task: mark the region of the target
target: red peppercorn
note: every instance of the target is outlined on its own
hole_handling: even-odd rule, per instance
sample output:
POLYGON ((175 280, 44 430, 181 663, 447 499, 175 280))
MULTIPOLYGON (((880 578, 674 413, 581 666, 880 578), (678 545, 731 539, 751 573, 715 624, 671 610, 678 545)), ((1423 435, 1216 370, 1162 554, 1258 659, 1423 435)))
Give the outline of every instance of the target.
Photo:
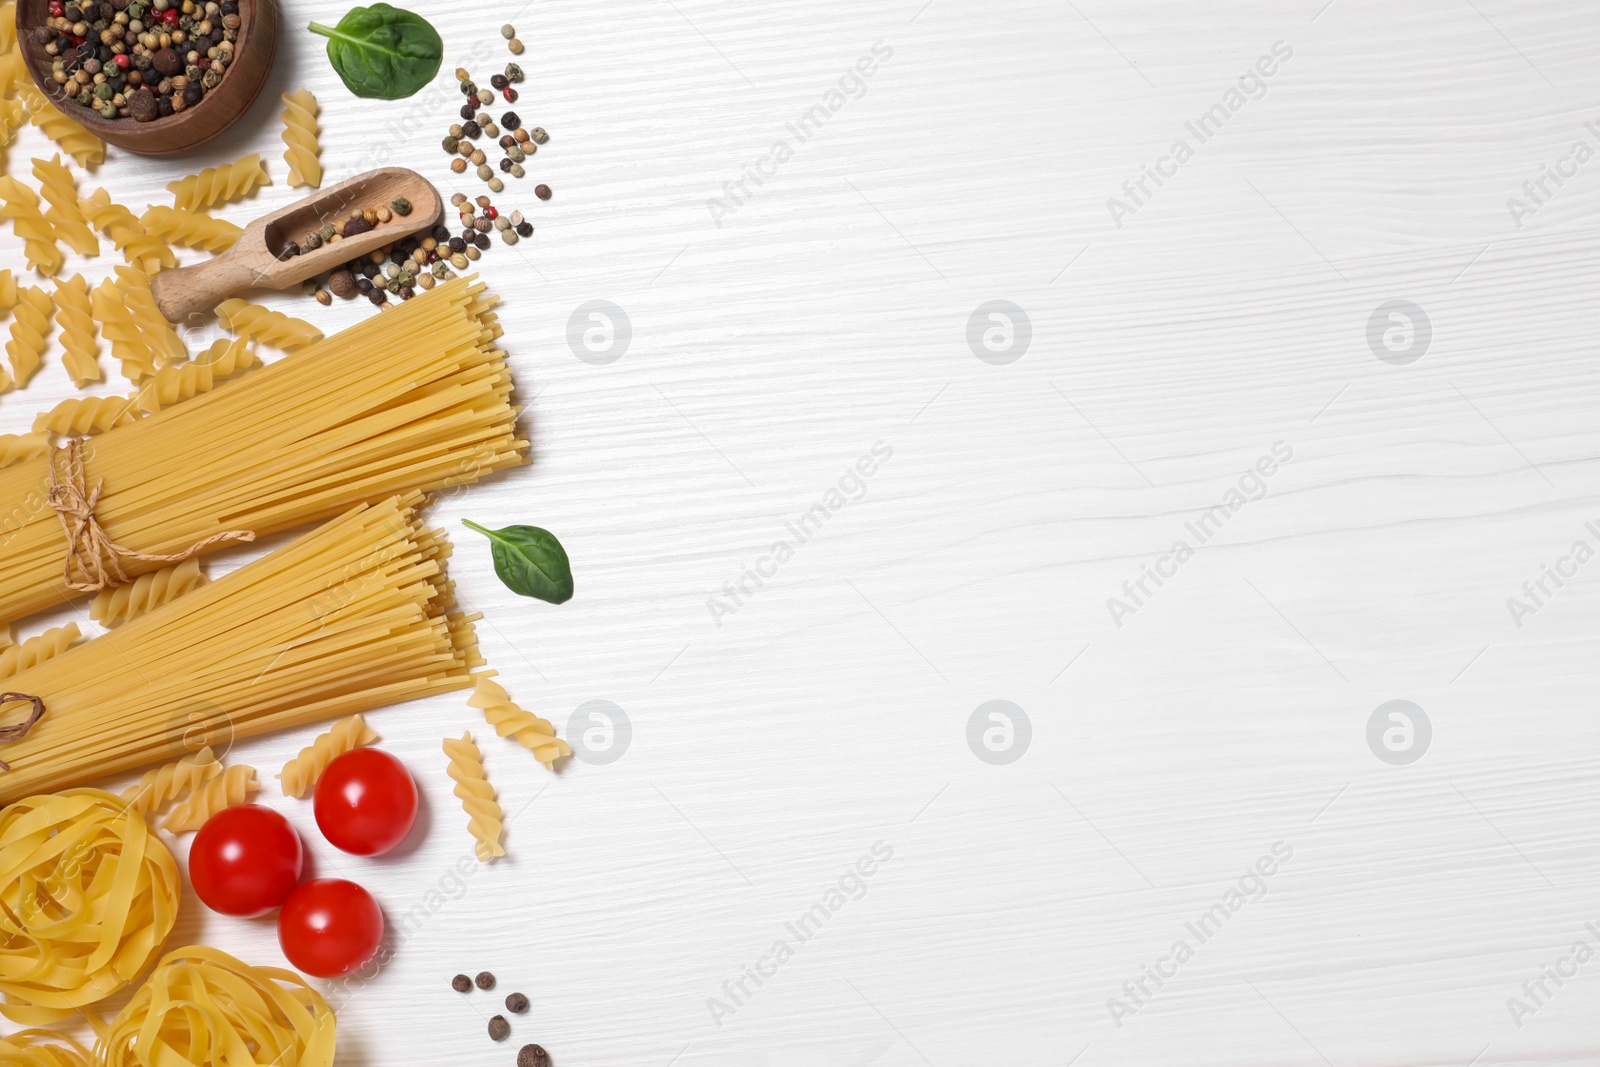
POLYGON ((501 91, 504 98, 507 102, 515 103, 518 98, 518 92, 513 88, 508 86, 501 91))
POLYGON ((83 36, 75 35, 69 35, 69 38, 74 46, 80 46, 85 43, 85 39, 83 36))
POLYGON ((431 264, 439 261, 439 255, 437 251, 429 251, 427 257, 427 261, 431 264))
POLYGON ((125 54, 118 54, 113 56, 113 61, 115 65, 121 69, 125 70, 129 68, 131 63, 130 55, 125 54))
POLYGON ((162 13, 162 20, 169 25, 177 25, 179 21, 179 9, 170 7, 162 13))
POLYGON ((212 65, 211 59, 202 55, 197 59, 196 64, 197 68, 202 71, 209 70, 212 65))
POLYGON ((53 17, 64 17, 64 7, 60 0, 51 0, 48 6, 49 14, 53 17))
POLYGON ((498 218, 499 214, 497 208, 492 205, 484 208, 484 214, 491 222, 498 218))

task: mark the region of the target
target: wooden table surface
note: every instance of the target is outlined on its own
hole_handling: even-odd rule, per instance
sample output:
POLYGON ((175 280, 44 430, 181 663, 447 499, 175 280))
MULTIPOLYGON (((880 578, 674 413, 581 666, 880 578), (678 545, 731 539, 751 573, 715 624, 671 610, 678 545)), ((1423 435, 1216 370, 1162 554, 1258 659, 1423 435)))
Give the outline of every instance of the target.
MULTIPOLYGON (((588 1065, 1488 1065, 1600 1063, 1600 850, 1595 849, 1600 514, 1595 224, 1600 205, 1600 27, 1588 5, 1480 0, 1111 3, 1106 0, 731 5, 697 0, 506 4, 527 48, 519 113, 552 137, 497 202, 535 221, 535 238, 485 255, 534 442, 533 466, 440 499, 433 513, 458 542, 453 569, 490 659, 517 700, 554 720, 580 752, 555 776, 490 734, 487 764, 510 818, 505 862, 477 867, 438 744, 483 721, 453 696, 376 713, 371 720, 424 786, 424 829, 400 857, 360 861, 323 843, 305 804, 262 794, 303 828, 317 871, 362 880, 388 912, 394 961, 372 979, 335 987, 342 1064, 505 1064, 536 1040, 564 1067, 588 1065), (461 520, 549 527, 573 556, 578 595, 558 608, 511 595, 461 520), (504 1047, 485 1036, 497 997, 452 993, 451 975, 488 969, 534 1002, 504 1047)), ((189 160, 141 160, 116 150, 92 178, 139 211, 179 175, 252 151, 267 153, 276 185, 219 212, 239 222, 286 203, 277 95, 304 84, 321 99, 326 181, 397 162, 475 196, 437 146, 460 100, 448 78, 408 102, 359 101, 345 93, 304 24, 330 10, 285 0, 279 68, 244 124, 189 160)), ((499 9, 412 0, 444 32, 446 59, 484 80, 506 60, 499 9)), ((211 916, 190 896, 178 931, 263 963, 281 963, 272 925, 211 916)), ((73 392, 55 353, 31 388, 0 398, 0 433, 73 392)), ((316 732, 309 729, 235 745, 267 778, 316 732)), ((262 299, 335 330, 371 312, 290 294, 262 299)), ((29 127, 10 152, 14 174, 46 145, 29 127)), ((68 263, 96 282, 116 259, 68 263)))

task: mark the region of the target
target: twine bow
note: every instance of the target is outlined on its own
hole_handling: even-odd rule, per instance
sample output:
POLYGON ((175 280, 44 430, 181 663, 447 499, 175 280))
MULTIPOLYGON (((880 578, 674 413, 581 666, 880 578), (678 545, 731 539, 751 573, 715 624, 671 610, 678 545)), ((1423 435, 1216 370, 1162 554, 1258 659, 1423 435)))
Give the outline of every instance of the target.
POLYGON ((148 554, 129 549, 113 540, 102 527, 95 514, 104 486, 104 479, 97 479, 92 489, 87 487, 82 439, 73 439, 65 448, 52 450, 49 462, 48 504, 57 511, 68 543, 64 572, 66 586, 79 592, 92 593, 109 587, 128 584, 132 580, 123 567, 124 559, 162 564, 183 562, 218 544, 231 541, 250 542, 256 538, 251 531, 225 531, 200 540, 183 552, 168 554, 148 554))
MULTIPOLYGON (((17 702, 30 702, 33 708, 28 718, 20 723, 0 727, 0 744, 21 739, 44 716, 45 708, 43 700, 37 696, 13 692, 0 693, 0 706, 17 702)), ((10 764, 0 760, 0 771, 10 771, 10 764)))

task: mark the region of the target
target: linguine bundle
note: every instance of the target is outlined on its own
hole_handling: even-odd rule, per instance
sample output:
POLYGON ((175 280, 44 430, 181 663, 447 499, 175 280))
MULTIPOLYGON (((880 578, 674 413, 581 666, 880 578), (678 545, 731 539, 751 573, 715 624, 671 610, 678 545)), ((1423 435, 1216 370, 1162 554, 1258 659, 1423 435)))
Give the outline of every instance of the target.
MULTIPOLYGON (((510 372, 495 342, 501 334, 492 297, 472 279, 457 279, 208 392, 101 435, 84 444, 86 495, 104 480, 93 513, 111 542, 150 556, 186 553, 204 539, 244 530, 259 536, 338 515, 355 503, 373 503, 397 493, 463 484, 526 461, 527 441, 517 436, 510 372)), ((76 597, 66 580, 68 542, 60 517, 48 500, 52 457, 46 454, 0 470, 0 624, 76 597)), ((128 580, 159 568, 161 561, 116 558, 128 580)))
POLYGON ((253 967, 221 951, 200 945, 171 951, 102 1034, 96 1048, 96 1060, 105 1067, 332 1067, 337 1026, 334 1013, 323 997, 294 972, 277 968, 253 967))
POLYGON ((122 989, 141 974, 153 959, 176 921, 181 885, 175 861, 166 846, 150 830, 142 817, 116 796, 94 789, 75 789, 21 799, 0 811, 0 997, 0 1014, 29 1026, 57 1021, 122 989))
MULTIPOLYGON (((358 506, 339 518, 201 588, 4 681, 5 691, 39 697, 47 710, 23 737, 1 744, 0 803, 185 756, 206 744, 224 753, 232 739, 349 715, 426 695, 471 687, 470 671, 483 665, 470 617, 452 613, 453 591, 442 570, 450 547, 440 531, 423 527, 415 513, 421 493, 358 506)), ((14 702, 5 708, 7 722, 17 718, 23 706, 14 702)))

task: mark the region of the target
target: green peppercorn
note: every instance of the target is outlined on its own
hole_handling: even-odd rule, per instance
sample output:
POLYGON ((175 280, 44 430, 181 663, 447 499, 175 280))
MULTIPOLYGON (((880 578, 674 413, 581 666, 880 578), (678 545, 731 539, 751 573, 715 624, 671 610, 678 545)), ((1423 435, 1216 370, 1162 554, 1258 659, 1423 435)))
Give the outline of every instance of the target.
POLYGON ((446 135, 442 140, 441 145, 446 154, 453 154, 458 151, 460 142, 456 137, 446 135))
POLYGON ((526 153, 522 151, 520 147, 514 146, 507 148, 507 156, 515 163, 520 163, 525 161, 526 157, 526 153))
POLYGON ((493 191, 498 193, 504 190, 504 183, 499 177, 495 176, 490 178, 487 183, 488 187, 493 191))
POLYGON ((519 179, 524 177, 526 172, 524 167, 517 163, 513 163, 510 169, 510 172, 514 177, 519 179))
POLYGON ((406 216, 410 214, 412 210, 412 206, 408 199, 404 198, 397 198, 391 202, 390 206, 395 215, 406 216))

